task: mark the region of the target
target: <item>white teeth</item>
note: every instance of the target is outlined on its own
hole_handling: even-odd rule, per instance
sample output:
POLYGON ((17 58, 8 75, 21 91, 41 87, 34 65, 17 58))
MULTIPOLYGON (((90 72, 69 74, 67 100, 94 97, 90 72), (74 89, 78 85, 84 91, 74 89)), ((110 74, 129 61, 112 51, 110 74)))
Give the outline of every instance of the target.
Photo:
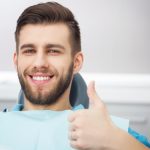
POLYGON ((33 78, 33 80, 42 81, 49 80, 51 78, 47 76, 48 77, 37 76, 33 76, 32 80, 33 78))

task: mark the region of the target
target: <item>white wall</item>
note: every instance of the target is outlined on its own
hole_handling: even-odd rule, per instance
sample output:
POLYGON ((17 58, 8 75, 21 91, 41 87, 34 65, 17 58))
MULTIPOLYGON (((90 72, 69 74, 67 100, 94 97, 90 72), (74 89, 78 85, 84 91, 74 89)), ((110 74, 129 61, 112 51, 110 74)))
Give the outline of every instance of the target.
MULTIPOLYGON (((85 55, 85 63, 82 71, 85 72, 112 73, 150 73, 150 58, 149 60, 150 52, 150 0, 84 0, 56 0, 59 2, 70 8, 74 13, 81 26, 82 40, 82 48, 85 55)), ((11 0, 1 1, 0 8, 0 62, 0 71, 9 70, 14 70, 12 59, 12 53, 15 48, 14 37, 14 33, 17 19, 21 12, 28 6, 43 1, 41 0, 11 0)))

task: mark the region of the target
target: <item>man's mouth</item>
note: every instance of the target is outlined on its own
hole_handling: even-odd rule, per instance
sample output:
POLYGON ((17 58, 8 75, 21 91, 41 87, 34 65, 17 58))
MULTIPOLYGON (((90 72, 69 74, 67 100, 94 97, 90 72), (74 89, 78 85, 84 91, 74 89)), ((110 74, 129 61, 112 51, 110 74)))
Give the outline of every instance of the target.
POLYGON ((43 75, 29 75, 30 80, 35 84, 38 85, 40 85, 48 83, 50 80, 51 82, 51 79, 55 76, 53 75, 45 75, 41 74, 43 75))
POLYGON ((50 80, 50 76, 45 76, 47 77, 43 76, 32 76, 32 79, 36 81, 45 81, 50 80))

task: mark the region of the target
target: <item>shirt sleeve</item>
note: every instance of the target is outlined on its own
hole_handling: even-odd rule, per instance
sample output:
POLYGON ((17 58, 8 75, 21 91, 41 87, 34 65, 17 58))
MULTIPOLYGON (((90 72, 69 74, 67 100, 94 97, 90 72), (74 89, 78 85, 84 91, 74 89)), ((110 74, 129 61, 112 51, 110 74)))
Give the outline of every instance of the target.
POLYGON ((148 138, 138 133, 130 128, 128 128, 128 133, 135 138, 140 142, 146 146, 150 148, 150 141, 149 143, 148 138))

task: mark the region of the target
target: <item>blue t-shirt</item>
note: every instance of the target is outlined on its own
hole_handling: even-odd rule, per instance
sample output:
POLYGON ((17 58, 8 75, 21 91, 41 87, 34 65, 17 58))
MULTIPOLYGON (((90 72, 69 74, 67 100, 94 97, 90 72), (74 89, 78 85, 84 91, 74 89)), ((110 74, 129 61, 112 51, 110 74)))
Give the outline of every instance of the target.
POLYGON ((129 128, 128 131, 129 134, 135 138, 140 142, 146 146, 150 148, 150 143, 147 138, 147 137, 144 136, 140 134, 133 130, 134 129, 129 128))

